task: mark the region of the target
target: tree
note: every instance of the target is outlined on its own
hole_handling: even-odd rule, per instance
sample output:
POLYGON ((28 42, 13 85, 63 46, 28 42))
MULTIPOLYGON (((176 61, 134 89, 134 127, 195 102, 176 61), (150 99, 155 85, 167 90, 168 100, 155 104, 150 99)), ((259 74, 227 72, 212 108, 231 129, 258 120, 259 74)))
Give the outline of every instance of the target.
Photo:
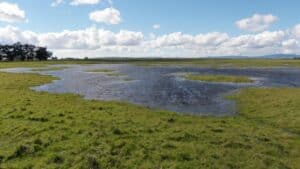
POLYGON ((4 46, 2 45, 0 45, 0 61, 4 59, 4 57, 6 57, 5 51, 4 50, 4 46))
POLYGON ((35 51, 34 53, 35 46, 27 44, 26 44, 23 46, 24 50, 23 48, 24 54, 24 59, 28 61, 29 60, 33 60, 35 56, 35 51))
POLYGON ((3 50, 6 55, 6 59, 9 61, 13 61, 15 57, 15 55, 13 47, 14 46, 4 45, 3 50))
POLYGON ((48 51, 46 47, 37 47, 33 45, 27 44, 22 44, 19 42, 12 45, 0 45, 0 60, 6 60, 10 61, 19 60, 24 61, 37 59, 35 60, 46 60, 52 56, 52 53, 48 51))
POLYGON ((25 59, 25 53, 23 49, 22 44, 19 42, 18 42, 12 45, 12 55, 14 56, 13 60, 20 60, 24 61, 25 59))
POLYGON ((52 56, 52 52, 48 52, 47 49, 48 48, 42 47, 37 47, 35 51, 36 55, 36 58, 39 60, 46 60, 52 56))

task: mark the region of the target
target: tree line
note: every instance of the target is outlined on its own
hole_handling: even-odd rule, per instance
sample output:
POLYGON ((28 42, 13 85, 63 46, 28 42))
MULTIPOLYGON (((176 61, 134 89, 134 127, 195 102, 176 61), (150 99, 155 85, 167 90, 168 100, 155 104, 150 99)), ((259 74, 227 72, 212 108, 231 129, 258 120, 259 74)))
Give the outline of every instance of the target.
POLYGON ((22 44, 20 42, 10 45, 4 45, 0 44, 0 61, 23 61, 40 60, 45 60, 49 59, 52 55, 52 52, 48 51, 46 47, 41 47, 29 44, 22 44))

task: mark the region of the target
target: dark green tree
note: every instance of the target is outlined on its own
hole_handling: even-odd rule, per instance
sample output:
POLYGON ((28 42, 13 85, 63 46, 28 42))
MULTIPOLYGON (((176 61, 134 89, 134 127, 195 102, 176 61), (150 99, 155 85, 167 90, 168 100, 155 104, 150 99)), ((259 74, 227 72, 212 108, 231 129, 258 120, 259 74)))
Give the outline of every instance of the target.
POLYGON ((46 50, 48 49, 44 47, 37 47, 35 51, 36 55, 36 58, 39 60, 46 60, 52 56, 52 53, 46 50))
POLYGON ((0 61, 3 60, 13 61, 16 60, 26 61, 31 60, 45 60, 49 59, 52 55, 52 53, 48 51, 46 47, 37 47, 33 45, 27 44, 22 44, 19 42, 12 45, 0 45, 0 61))

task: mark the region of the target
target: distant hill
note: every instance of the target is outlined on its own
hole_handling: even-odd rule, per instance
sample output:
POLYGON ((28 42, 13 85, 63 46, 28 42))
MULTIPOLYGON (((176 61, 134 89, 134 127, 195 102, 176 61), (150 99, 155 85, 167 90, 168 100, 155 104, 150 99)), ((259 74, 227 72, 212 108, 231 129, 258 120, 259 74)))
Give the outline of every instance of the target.
POLYGON ((228 58, 235 59, 242 58, 240 59, 253 58, 258 58, 273 59, 289 59, 300 58, 300 55, 292 54, 271 54, 271 55, 255 56, 245 56, 239 55, 241 56, 236 55, 230 56, 218 56, 220 57, 216 56, 218 57, 215 56, 214 58, 228 58))
POLYGON ((277 59, 284 58, 290 58, 288 59, 296 58, 300 58, 300 55, 292 54, 273 54, 271 55, 266 55, 262 57, 265 58, 275 58, 273 59, 279 58, 277 59))

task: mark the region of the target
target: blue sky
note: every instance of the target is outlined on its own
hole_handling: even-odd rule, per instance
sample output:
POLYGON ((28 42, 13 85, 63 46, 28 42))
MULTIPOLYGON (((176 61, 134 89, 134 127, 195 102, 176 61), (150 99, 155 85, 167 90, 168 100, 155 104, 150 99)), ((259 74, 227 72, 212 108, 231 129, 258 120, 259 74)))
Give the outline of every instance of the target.
MULTIPOLYGON (((92 53, 90 57, 113 56, 123 56, 122 51, 125 51, 124 56, 152 56, 173 55, 170 53, 177 53, 177 57, 190 55, 192 57, 196 57, 227 54, 238 55, 259 55, 277 53, 300 53, 295 49, 290 49, 298 47, 299 33, 297 25, 300 24, 299 10, 300 8, 300 1, 294 0, 285 1, 281 0, 228 0, 224 1, 216 0, 187 0, 183 1, 159 0, 114 0, 110 1, 106 0, 100 0, 96 3, 89 3, 88 0, 77 0, 82 2, 76 5, 70 5, 74 0, 63 0, 63 2, 55 5, 50 5, 56 0, 2 0, 0 2, 13 5, 17 5, 18 9, 25 13, 25 17, 20 21, 9 21, 1 19, 1 4, 0 7, 0 30, 6 28, 1 32, 9 31, 8 27, 17 29, 23 37, 8 37, 3 35, 2 43, 18 40, 26 42, 31 42, 24 31, 30 31, 35 34, 33 39, 37 39, 35 43, 47 46, 55 51, 60 55, 72 55, 72 52, 78 53, 77 49, 84 53, 92 53), (55 33, 60 36, 63 30, 74 31, 85 30, 89 28, 97 29, 113 32, 118 38, 124 38, 117 35, 122 30, 141 33, 143 38, 137 39, 140 34, 135 34, 124 33, 125 37, 135 35, 132 42, 125 43, 111 42, 112 43, 94 42, 98 44, 85 44, 86 39, 81 41, 77 31, 72 33, 77 34, 68 39, 63 39, 70 44, 75 44, 72 41, 76 35, 76 48, 71 45, 63 46, 53 45, 53 41, 49 42, 45 37, 47 33, 55 33), (109 23, 100 18, 101 21, 89 18, 92 12, 101 11, 109 8, 120 14, 118 16, 120 20, 113 24, 109 23), (237 26, 237 22, 242 20, 249 19, 243 23, 250 21, 248 25, 237 26), (232 43, 236 43, 237 39, 242 39, 243 43, 233 49, 232 43), (223 39, 216 42, 207 42, 221 37, 223 39), (278 39, 278 43, 274 44, 266 43, 278 39), (155 24, 159 25, 157 29, 152 28, 155 24), (206 36, 195 37, 200 34, 206 36), (222 49, 220 52, 213 52, 222 49), (268 39, 258 39, 264 37, 268 39), (142 51, 141 48, 148 49, 142 51), (216 32, 220 33, 210 35, 216 32), (200 41, 198 44, 194 41, 200 41), (288 46, 288 49, 282 46, 288 46), (260 45, 252 45, 255 43, 260 45), (251 17, 256 18, 251 20, 251 17), (90 50, 86 52, 83 50, 90 50)), ((106 38, 101 34, 95 34, 99 39, 106 38)), ((2 11, 5 15, 8 9, 2 6, 2 11)), ((114 17, 110 12, 107 17, 114 17)), ((57 38, 62 41, 62 36, 57 38)), ((99 14, 94 17, 100 17, 99 14)))
MULTIPOLYGON (((104 24, 97 24, 98 26, 110 29, 116 31, 120 29, 137 30, 148 33, 152 32, 152 25, 158 23, 161 25, 161 30, 156 31, 161 34, 178 31, 195 34, 214 31, 227 32, 234 35, 241 33, 234 25, 234 21, 253 15, 254 13, 273 14, 280 18, 280 23, 274 24, 272 27, 273 30, 280 29, 284 29, 300 23, 300 17, 296 17, 299 15, 300 2, 296 0, 291 0, 287 3, 282 0, 253 0, 249 1, 241 0, 228 0, 224 1, 216 0, 184 0, 174 2, 173 0, 114 0, 113 7, 119 10, 122 15, 123 22, 118 25, 108 26, 104 24)), ((20 28, 28 29, 39 32, 60 31, 64 29, 71 29, 69 30, 84 28, 96 24, 88 19, 88 14, 92 11, 105 8, 111 5, 107 3, 100 3, 96 5, 71 6, 66 3, 56 7, 51 7, 52 0, 10 0, 6 2, 18 3, 21 8, 26 11, 29 22, 25 23, 19 24, 20 28)), ((5 23, 0 24, 5 26, 5 23)))

